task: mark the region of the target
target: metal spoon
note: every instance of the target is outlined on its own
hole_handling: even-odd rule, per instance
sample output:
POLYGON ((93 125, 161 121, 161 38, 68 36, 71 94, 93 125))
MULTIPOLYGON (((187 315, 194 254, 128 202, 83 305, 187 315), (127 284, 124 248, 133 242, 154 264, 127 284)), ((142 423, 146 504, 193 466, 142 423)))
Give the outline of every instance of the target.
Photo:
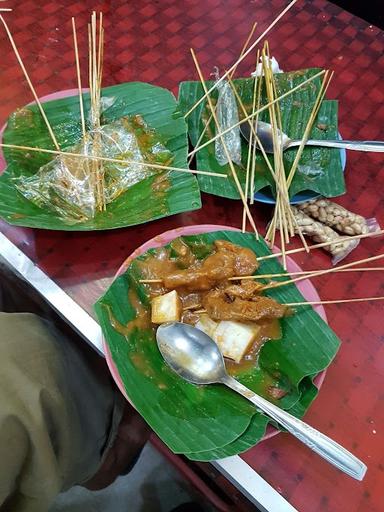
MULTIPOLYGON (((338 140, 307 140, 306 145, 315 146, 341 148, 360 151, 384 152, 384 141, 360 141, 338 140)), ((262 146, 266 153, 273 153, 273 146, 272 127, 269 123, 258 121, 256 132, 262 146)), ((298 146, 301 144, 301 140, 292 140, 284 133, 279 130, 276 131, 281 138, 283 151, 290 148, 298 146)), ((249 142, 251 129, 249 122, 245 122, 240 125, 241 134, 249 142)))
POLYGON ((171 322, 159 326, 156 335, 158 347, 167 364, 178 374, 186 380, 195 384, 206 384, 221 383, 231 388, 252 402, 258 408, 281 425, 301 441, 332 464, 357 480, 363 479, 367 469, 363 463, 344 448, 326 436, 292 415, 269 402, 249 389, 227 374, 223 357, 216 343, 206 334, 190 325, 177 322, 171 322))

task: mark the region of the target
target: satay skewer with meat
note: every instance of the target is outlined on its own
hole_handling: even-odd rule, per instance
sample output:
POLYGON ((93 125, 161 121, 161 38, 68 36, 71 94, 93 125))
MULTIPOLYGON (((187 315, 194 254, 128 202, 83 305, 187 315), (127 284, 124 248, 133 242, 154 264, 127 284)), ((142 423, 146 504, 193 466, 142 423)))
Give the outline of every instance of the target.
MULTIPOLYGON (((259 266, 255 253, 248 248, 238 246, 226 240, 218 240, 214 242, 214 252, 199 260, 187 244, 179 238, 172 243, 173 257, 165 247, 155 256, 142 262, 143 273, 150 278, 143 280, 148 284, 152 301, 152 323, 156 325, 170 321, 182 321, 196 326, 211 336, 219 345, 224 355, 238 363, 246 357, 252 347, 259 347, 267 339, 278 339, 280 335, 278 321, 284 317, 293 314, 294 303, 281 304, 272 298, 261 294, 265 290, 275 286, 271 283, 264 284, 249 279, 257 270, 259 266)), ((342 267, 313 272, 314 277, 329 272, 347 270, 358 265, 384 256, 384 254, 347 264, 342 267)), ((300 278, 275 283, 279 286, 300 280, 310 278, 312 274, 303 274, 300 278)))

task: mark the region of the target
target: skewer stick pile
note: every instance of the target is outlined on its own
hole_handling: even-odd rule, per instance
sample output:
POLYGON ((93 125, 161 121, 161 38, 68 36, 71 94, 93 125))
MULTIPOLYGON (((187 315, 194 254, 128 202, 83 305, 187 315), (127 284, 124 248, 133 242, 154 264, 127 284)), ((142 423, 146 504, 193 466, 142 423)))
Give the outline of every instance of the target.
MULTIPOLYGON (((101 90, 103 63, 104 33, 102 12, 99 15, 99 24, 98 22, 96 12, 92 12, 91 22, 88 26, 89 46, 89 85, 91 102, 90 117, 92 140, 92 156, 101 156, 101 140, 100 127, 101 105, 101 90)), ((96 159, 92 159, 92 175, 94 182, 96 205, 97 210, 102 211, 106 209, 105 195, 104 190, 104 170, 102 161, 96 159)))
MULTIPOLYGON (((283 265, 286 269, 285 245, 289 243, 290 237, 294 236, 296 230, 299 234, 305 248, 308 252, 308 248, 300 227, 294 215, 290 205, 289 193, 289 189, 296 171, 304 148, 323 100, 330 81, 333 74, 326 71, 323 78, 319 91, 305 129, 303 137, 294 161, 287 175, 284 165, 283 156, 281 115, 278 103, 271 106, 269 112, 272 129, 272 134, 273 140, 275 173, 273 174, 276 185, 276 204, 273 217, 266 235, 266 239, 272 247, 275 241, 276 229, 280 230, 281 249, 283 260, 283 265)), ((270 63, 268 44, 266 44, 262 56, 268 101, 271 102, 276 94, 276 85, 270 63)))

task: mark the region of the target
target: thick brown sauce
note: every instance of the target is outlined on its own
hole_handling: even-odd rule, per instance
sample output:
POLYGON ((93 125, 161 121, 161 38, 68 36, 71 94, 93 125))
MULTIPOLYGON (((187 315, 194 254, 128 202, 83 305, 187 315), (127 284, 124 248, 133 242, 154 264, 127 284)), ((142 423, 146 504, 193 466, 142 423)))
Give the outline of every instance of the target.
MULTIPOLYGON (((173 247, 179 255, 177 258, 171 258, 169 249, 163 248, 159 249, 154 255, 150 255, 144 260, 138 262, 142 275, 142 279, 161 279, 167 275, 178 271, 182 268, 197 268, 201 263, 193 257, 189 251, 184 253, 183 246, 178 244, 173 247)), ((269 340, 277 340, 281 338, 281 331, 279 319, 275 319, 261 324, 261 328, 258 336, 247 353, 241 361, 237 363, 229 359, 225 360, 228 371, 234 375, 238 373, 244 372, 256 366, 260 350, 264 343, 269 340)), ((202 298, 205 292, 192 292, 178 287, 178 292, 184 308, 188 308, 192 306, 201 306, 202 302, 202 298)), ((148 293, 151 298, 169 292, 161 283, 145 284, 148 293)), ((185 311, 182 317, 182 321, 193 324, 197 322, 199 317, 191 311, 185 311)))
MULTIPOLYGON (((141 303, 134 289, 130 289, 128 293, 129 301, 136 311, 136 318, 130 321, 126 324, 119 322, 113 314, 110 306, 104 305, 107 310, 110 323, 113 329, 124 337, 128 337, 135 328, 143 330, 151 327, 150 316, 149 312, 141 303)), ((146 376, 152 378, 155 374, 148 362, 143 352, 139 351, 129 353, 129 356, 134 366, 146 376)), ((165 389, 165 384, 160 382, 158 385, 160 389, 165 389)))
POLYGON ((128 336, 135 328, 141 329, 145 329, 151 326, 150 318, 150 314, 148 310, 141 303, 134 289, 130 289, 128 293, 128 298, 130 303, 134 308, 136 312, 136 319, 130 320, 127 324, 123 324, 116 319, 113 314, 111 308, 107 305, 103 306, 107 309, 110 323, 114 330, 120 334, 124 336, 128 336))
POLYGON ((152 187, 153 192, 161 194, 163 194, 168 191, 171 185, 171 183, 167 177, 163 175, 158 175, 154 180, 152 187))

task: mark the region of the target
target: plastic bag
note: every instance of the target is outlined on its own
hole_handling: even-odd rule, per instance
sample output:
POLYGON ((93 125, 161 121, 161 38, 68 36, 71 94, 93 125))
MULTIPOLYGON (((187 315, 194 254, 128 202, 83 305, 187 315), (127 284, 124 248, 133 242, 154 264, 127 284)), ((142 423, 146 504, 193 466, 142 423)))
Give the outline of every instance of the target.
MULTIPOLYGON (((309 236, 314 241, 318 243, 333 242, 328 245, 322 248, 332 255, 332 264, 335 265, 347 256, 353 250, 357 247, 360 241, 359 239, 345 240, 335 231, 330 227, 315 220, 309 216, 297 207, 292 207, 292 211, 297 223, 301 230, 302 234, 309 236)), ((298 228, 294 228, 296 232, 299 232, 298 228)))
MULTIPOLYGON (((240 122, 239 121, 239 115, 235 96, 229 83, 225 80, 217 84, 218 94, 218 99, 216 109, 220 133, 240 122)), ((237 126, 222 136, 230 158, 233 162, 239 165, 241 164, 241 147, 240 128, 237 126)), ((222 166, 228 163, 228 159, 220 136, 215 142, 215 155, 218 163, 222 166)))

